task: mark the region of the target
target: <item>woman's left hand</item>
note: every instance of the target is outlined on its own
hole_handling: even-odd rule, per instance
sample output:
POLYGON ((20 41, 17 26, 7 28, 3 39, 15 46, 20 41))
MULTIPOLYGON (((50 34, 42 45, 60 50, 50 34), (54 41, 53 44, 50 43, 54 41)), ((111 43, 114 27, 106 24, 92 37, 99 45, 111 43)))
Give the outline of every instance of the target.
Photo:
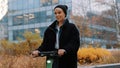
POLYGON ((66 49, 59 49, 58 51, 58 55, 61 56, 63 56, 66 51, 64 50, 66 49))

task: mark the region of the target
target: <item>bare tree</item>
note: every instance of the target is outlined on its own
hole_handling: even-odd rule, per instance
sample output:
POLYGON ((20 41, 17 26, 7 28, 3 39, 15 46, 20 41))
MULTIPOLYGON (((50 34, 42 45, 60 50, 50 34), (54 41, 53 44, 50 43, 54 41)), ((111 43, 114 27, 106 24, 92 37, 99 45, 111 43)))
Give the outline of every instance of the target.
POLYGON ((102 15, 100 15, 104 18, 102 19, 103 23, 102 25, 103 25, 107 26, 105 27, 115 28, 117 32, 108 32, 107 35, 109 35, 109 39, 108 39, 110 43, 110 46, 111 44, 112 46, 111 41, 115 41, 119 42, 118 38, 119 40, 119 36, 120 30, 119 31, 120 26, 119 24, 120 24, 119 18, 120 20, 119 15, 120 15, 119 12, 120 9, 117 1, 119 0, 110 0, 112 1, 108 0, 110 1, 106 0, 95 0, 98 2, 103 5, 106 5, 112 8, 106 11, 102 12, 102 15), (106 23, 105 24, 105 22, 106 22, 106 23))

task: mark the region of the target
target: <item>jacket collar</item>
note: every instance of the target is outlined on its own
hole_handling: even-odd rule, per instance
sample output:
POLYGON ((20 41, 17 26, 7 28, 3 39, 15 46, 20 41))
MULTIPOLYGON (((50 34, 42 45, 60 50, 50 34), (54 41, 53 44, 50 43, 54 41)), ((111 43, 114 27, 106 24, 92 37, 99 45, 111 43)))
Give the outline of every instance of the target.
MULTIPOLYGON (((55 30, 56 30, 56 26, 58 21, 56 19, 49 27, 55 30)), ((64 23, 61 27, 61 29, 65 27, 65 25, 66 27, 68 23, 69 25, 69 20, 67 19, 65 19, 64 23)))

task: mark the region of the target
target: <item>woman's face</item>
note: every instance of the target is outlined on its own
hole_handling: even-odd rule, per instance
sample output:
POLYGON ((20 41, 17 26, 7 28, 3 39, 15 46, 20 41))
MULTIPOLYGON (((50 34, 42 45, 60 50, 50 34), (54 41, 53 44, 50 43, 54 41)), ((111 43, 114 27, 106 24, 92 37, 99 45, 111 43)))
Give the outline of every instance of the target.
POLYGON ((54 11, 55 16, 58 22, 63 22, 65 18, 65 14, 61 8, 55 8, 54 11))

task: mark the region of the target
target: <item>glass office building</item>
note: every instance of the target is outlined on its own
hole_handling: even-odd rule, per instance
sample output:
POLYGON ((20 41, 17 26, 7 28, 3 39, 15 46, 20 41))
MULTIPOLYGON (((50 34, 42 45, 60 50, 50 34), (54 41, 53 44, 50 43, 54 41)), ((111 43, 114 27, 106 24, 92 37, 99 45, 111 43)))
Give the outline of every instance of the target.
MULTIPOLYGON (((106 12, 99 13, 101 12, 97 11, 93 11, 98 8, 100 9, 101 6, 94 8, 96 7, 91 5, 93 5, 92 3, 99 0, 64 0, 8 0, 8 14, 4 17, 2 21, 8 22, 7 23, 7 27, 5 28, 9 30, 7 31, 6 32, 8 40, 15 41, 16 41, 18 37, 24 39, 23 37, 23 33, 27 30, 34 32, 35 32, 35 28, 36 29, 40 30, 40 35, 43 37, 45 29, 55 20, 53 9, 57 4, 64 4, 68 5, 69 9, 68 10, 68 14, 67 16, 72 22, 77 24, 77 25, 81 24, 83 26, 87 24, 90 32, 91 30, 91 35, 86 35, 84 31, 85 31, 83 27, 82 30, 79 31, 83 31, 80 36, 81 36, 81 44, 98 43, 105 47, 105 45, 109 44, 113 44, 113 45, 117 43, 117 35, 116 25, 113 19, 111 19, 111 16, 103 14, 106 12), (79 20, 75 19, 76 15, 79 20), (102 18, 99 17, 103 16, 102 17, 102 18), (78 23, 75 22, 78 21, 78 23), (100 21, 101 20, 103 21, 100 21)), ((109 9, 111 7, 109 7, 105 9, 109 9)), ((80 28, 82 27, 77 27, 80 28)))
POLYGON ((64 0, 66 1, 62 0, 9 0, 9 7, 8 20, 9 18, 8 25, 8 32, 9 30, 8 34, 9 40, 17 40, 17 37, 19 37, 23 38, 22 35, 24 32, 24 31, 28 30, 34 32, 35 29, 39 29, 41 33, 41 36, 43 36, 43 34, 47 26, 52 23, 55 19, 53 15, 54 15, 53 9, 55 5, 59 4, 62 3, 60 4, 65 4, 69 5, 71 1, 69 0, 64 0))

